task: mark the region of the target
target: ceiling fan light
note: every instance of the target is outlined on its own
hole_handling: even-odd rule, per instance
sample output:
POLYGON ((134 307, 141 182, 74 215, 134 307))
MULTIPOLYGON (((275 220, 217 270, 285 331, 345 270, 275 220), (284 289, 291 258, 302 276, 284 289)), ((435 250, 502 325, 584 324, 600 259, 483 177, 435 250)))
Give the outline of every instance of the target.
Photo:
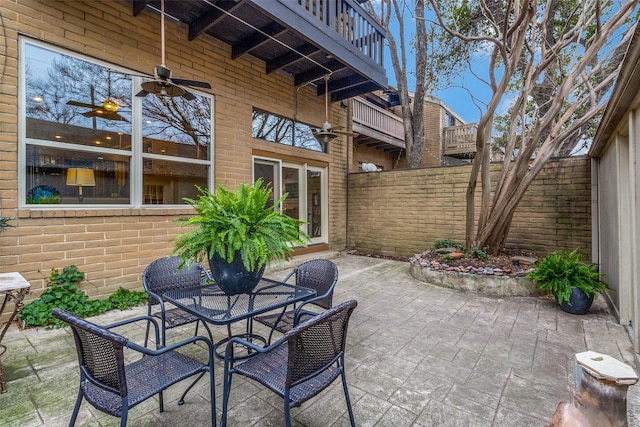
POLYGON ((147 92, 159 95, 172 97, 183 96, 186 91, 179 86, 178 86, 169 82, 155 80, 153 81, 146 81, 141 84, 143 90, 147 91, 147 92))
POLYGON ((107 111, 108 112, 114 113, 118 111, 119 107, 117 103, 111 98, 109 96, 102 104, 103 109, 107 111))
POLYGON ((320 142, 325 144, 329 142, 329 141, 338 137, 339 136, 330 130, 326 129, 321 129, 314 133, 315 138, 320 142))

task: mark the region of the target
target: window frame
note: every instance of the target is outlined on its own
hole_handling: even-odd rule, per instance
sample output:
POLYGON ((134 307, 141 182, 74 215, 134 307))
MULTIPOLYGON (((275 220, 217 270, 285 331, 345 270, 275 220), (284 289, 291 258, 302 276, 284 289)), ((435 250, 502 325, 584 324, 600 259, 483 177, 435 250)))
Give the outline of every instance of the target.
POLYGON ((18 42, 19 55, 18 72, 18 155, 17 159, 18 207, 22 209, 49 210, 74 209, 74 208, 107 209, 137 208, 150 209, 184 208, 189 206, 183 203, 161 204, 144 204, 144 160, 149 159, 188 164, 203 165, 207 167, 207 186, 210 190, 214 186, 215 120, 215 95, 189 88, 190 92, 209 100, 210 111, 208 159, 199 159, 159 154, 144 153, 143 132, 143 98, 135 96, 143 81, 154 77, 149 75, 145 76, 135 71, 61 47, 20 35, 18 42), (114 149, 37 139, 27 138, 27 109, 26 105, 27 83, 26 66, 27 62, 26 51, 28 45, 49 51, 55 54, 64 55, 121 73, 131 75, 131 150, 114 149), (119 204, 95 203, 34 204, 27 201, 27 146, 40 146, 54 148, 67 152, 76 151, 109 154, 128 157, 130 186, 129 203, 119 204))

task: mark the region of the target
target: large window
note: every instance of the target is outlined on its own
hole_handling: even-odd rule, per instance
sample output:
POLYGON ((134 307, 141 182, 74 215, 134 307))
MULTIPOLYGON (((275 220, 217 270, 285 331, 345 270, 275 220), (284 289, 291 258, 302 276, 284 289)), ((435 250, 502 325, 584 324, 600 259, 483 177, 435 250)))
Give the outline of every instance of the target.
POLYGON ((312 127, 306 124, 302 123, 258 109, 254 108, 252 114, 252 137, 286 145, 322 152, 327 152, 326 144, 322 144, 317 140, 313 134, 312 127))
POLYGON ((197 197, 197 186, 208 187, 212 176, 211 164, 212 132, 212 97, 197 93, 194 101, 188 101, 181 97, 133 96, 139 90, 142 78, 123 69, 26 39, 22 39, 21 108, 21 140, 20 179, 21 203, 31 207, 55 204, 112 205, 140 206, 149 205, 181 205, 184 197, 197 197))

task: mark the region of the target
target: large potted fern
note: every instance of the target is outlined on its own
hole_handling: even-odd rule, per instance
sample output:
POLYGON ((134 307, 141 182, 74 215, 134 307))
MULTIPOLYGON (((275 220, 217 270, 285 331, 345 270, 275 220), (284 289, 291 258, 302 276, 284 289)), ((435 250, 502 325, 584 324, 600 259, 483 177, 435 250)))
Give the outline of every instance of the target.
POLYGON ((270 203, 272 188, 260 179, 251 185, 243 183, 236 191, 230 191, 218 184, 214 193, 207 189, 199 188, 200 194, 196 199, 184 198, 185 202, 195 208, 195 215, 187 218, 177 218, 175 222, 194 228, 176 237, 174 254, 181 258, 181 265, 195 261, 201 262, 208 259, 213 278, 223 291, 230 295, 251 292, 260 280, 267 264, 273 261, 290 259, 294 246, 306 246, 310 237, 299 228, 305 223, 281 213, 277 208, 286 197, 286 194, 274 203, 270 203))
POLYGON ((577 248, 571 252, 563 251, 557 251, 549 254, 535 264, 533 269, 527 276, 535 282, 538 288, 554 296, 563 311, 574 314, 586 314, 597 295, 609 289, 608 285, 601 280, 602 274, 597 269, 597 264, 585 263, 577 248))

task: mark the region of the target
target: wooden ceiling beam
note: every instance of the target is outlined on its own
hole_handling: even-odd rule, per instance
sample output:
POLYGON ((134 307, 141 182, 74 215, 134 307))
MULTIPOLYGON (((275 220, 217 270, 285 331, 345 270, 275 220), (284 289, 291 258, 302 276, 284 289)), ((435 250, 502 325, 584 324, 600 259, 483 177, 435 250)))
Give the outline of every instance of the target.
POLYGON ((323 77, 329 73, 328 70, 334 72, 342 69, 347 68, 344 64, 334 59, 326 63, 322 66, 318 66, 311 69, 305 72, 296 75, 294 79, 294 85, 297 86, 308 82, 317 80, 323 77))
POLYGON ((134 17, 137 17, 145 8, 149 2, 148 0, 133 0, 132 7, 132 13, 134 17))
POLYGON ((306 58, 305 57, 313 54, 319 51, 320 49, 314 45, 309 43, 307 43, 296 49, 296 52, 292 51, 275 58, 266 64, 266 74, 269 74, 282 68, 293 63, 306 58))
POLYGON ((277 22, 273 22, 261 29, 261 32, 256 32, 239 42, 232 45, 232 59, 236 59, 240 56, 253 50, 270 41, 272 36, 274 38, 288 30, 277 22))
POLYGON ((241 3, 234 1, 219 1, 214 4, 219 8, 213 7, 208 11, 200 16, 189 24, 189 33, 188 40, 192 41, 212 27, 227 15, 225 12, 231 13, 235 9, 239 7, 241 3))

